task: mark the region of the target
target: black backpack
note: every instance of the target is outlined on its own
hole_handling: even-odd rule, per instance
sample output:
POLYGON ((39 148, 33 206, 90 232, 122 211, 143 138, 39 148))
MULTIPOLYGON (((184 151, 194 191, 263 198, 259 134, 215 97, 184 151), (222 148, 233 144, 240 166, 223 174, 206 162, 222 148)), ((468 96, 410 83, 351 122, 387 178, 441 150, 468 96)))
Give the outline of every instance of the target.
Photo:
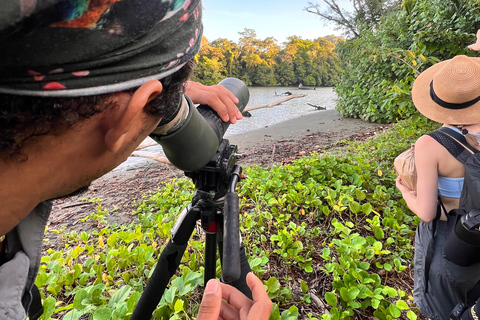
MULTIPOLYGON (((465 173, 463 187, 460 199, 459 209, 454 209, 447 213, 447 228, 446 241, 444 249, 445 258, 458 265, 466 267, 480 262, 480 231, 478 230, 480 222, 480 152, 471 146, 467 141, 464 135, 446 127, 441 128, 429 134, 433 138, 443 146, 459 161, 465 166, 465 173)), ((433 256, 433 236, 427 251, 425 266, 425 270, 426 284, 428 284, 428 277, 431 263, 433 256)), ((480 295, 480 283, 478 283, 468 292, 469 302, 477 299, 480 295)), ((432 231, 434 236, 436 229, 436 219, 432 223, 432 231)), ((428 293, 428 285, 424 291, 428 293)), ((439 197, 439 205, 442 206, 441 201, 439 197)))
POLYGON ((478 229, 480 214, 480 152, 471 146, 467 141, 464 135, 446 127, 441 128, 429 134, 433 138, 443 146, 459 161, 465 166, 465 173, 463 187, 460 199, 459 209, 451 210, 448 214, 448 222, 447 245, 445 248, 445 252, 447 259, 461 266, 468 266, 480 261, 480 232, 478 229))

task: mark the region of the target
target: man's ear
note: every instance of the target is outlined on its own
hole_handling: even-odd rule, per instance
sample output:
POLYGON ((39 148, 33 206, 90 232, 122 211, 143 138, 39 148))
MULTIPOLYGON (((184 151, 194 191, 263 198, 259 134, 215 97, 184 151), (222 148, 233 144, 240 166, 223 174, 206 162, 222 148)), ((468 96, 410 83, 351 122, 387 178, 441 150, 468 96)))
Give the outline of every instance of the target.
POLYGON ((116 152, 121 148, 130 129, 135 128, 134 124, 139 121, 143 121, 142 116, 145 105, 162 92, 163 87, 160 81, 156 80, 152 80, 145 83, 137 89, 128 102, 127 106, 119 111, 119 113, 114 121, 108 121, 110 124, 107 129, 105 136, 105 143, 108 149, 112 152, 116 152))

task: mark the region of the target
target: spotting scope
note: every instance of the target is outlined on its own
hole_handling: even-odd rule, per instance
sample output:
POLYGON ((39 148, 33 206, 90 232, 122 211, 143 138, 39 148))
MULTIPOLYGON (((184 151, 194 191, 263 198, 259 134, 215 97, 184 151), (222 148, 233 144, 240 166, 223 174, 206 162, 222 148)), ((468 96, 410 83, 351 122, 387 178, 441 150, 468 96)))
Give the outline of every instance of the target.
MULTIPOLYGON (((189 110, 188 115, 178 130, 166 135, 150 135, 155 141, 161 145, 166 156, 171 163, 179 169, 187 172, 196 171, 205 166, 212 158, 216 154, 217 150, 230 123, 222 121, 216 112, 210 107, 206 105, 195 106, 191 100, 186 96, 184 96, 188 105, 189 110)), ((227 78, 218 83, 233 93, 240 102, 235 106, 242 112, 249 101, 249 91, 246 85, 240 80, 236 78, 227 78)))

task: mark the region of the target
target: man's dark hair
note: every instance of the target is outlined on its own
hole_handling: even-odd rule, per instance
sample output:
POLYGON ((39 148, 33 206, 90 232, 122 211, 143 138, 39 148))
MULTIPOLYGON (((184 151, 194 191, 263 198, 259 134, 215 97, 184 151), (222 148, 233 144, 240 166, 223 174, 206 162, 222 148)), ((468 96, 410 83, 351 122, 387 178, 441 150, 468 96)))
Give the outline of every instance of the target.
MULTIPOLYGON (((23 151, 26 141, 34 137, 51 134, 59 135, 65 132, 77 123, 90 118, 96 114, 114 106, 108 98, 112 97, 114 93, 108 93, 94 96, 86 96, 70 98, 38 97, 23 96, 7 94, 0 94, 0 158, 11 158, 21 162, 27 160, 27 156, 23 151)), ((180 93, 184 91, 184 85, 191 73, 194 65, 193 61, 189 61, 183 68, 171 75, 161 80, 163 87, 162 93, 150 102, 145 109, 148 114, 162 116, 168 114, 180 101, 180 93)), ((132 94, 137 88, 126 91, 132 94)))

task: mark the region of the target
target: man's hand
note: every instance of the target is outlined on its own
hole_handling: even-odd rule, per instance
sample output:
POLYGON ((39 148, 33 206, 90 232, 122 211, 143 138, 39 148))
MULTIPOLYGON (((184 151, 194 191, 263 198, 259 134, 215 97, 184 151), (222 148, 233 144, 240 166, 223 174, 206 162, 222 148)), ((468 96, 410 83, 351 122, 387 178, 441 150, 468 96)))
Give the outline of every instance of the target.
POLYGON ((236 105, 239 101, 231 92, 221 85, 206 86, 197 82, 187 81, 185 88, 185 94, 196 104, 203 104, 209 106, 217 112, 221 119, 225 122, 229 122, 233 124, 243 117, 236 105))
POLYGON ((246 278, 247 284, 252 291, 253 301, 248 298, 234 287, 221 283, 215 279, 210 280, 206 285, 204 294, 196 320, 215 320, 219 319, 224 320, 238 319, 243 320, 268 320, 270 316, 272 307, 272 303, 266 292, 262 282, 251 271, 246 278))

